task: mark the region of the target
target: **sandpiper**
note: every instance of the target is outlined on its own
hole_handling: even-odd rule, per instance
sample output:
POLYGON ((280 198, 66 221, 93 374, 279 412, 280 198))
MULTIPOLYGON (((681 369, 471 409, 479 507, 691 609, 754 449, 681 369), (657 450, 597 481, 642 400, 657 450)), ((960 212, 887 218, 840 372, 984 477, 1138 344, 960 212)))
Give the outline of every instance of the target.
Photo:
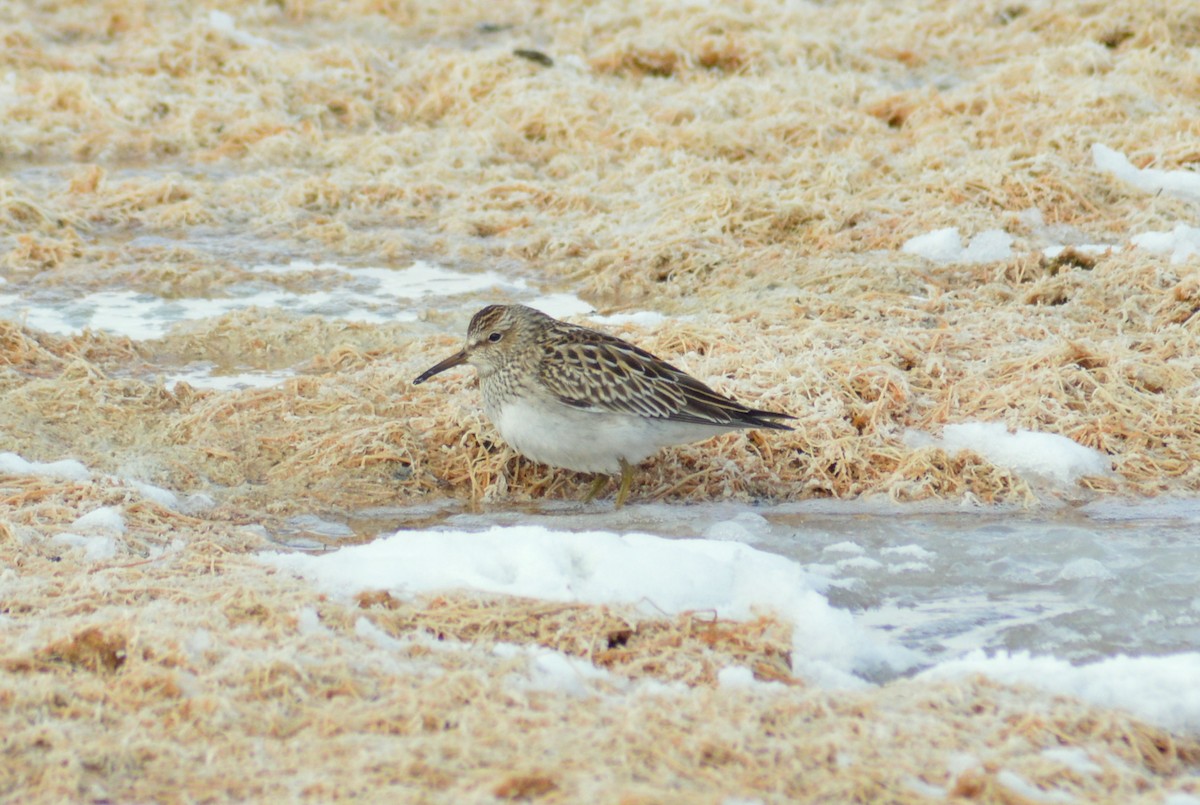
POLYGON ((535 309, 520 305, 489 305, 476 313, 469 324, 465 348, 426 370, 412 382, 417 385, 454 366, 467 362, 478 370, 485 414, 515 451, 537 462, 580 472, 600 473, 585 500, 592 501, 609 475, 621 474, 616 506, 621 507, 628 498, 634 466, 663 447, 700 441, 730 430, 747 428, 792 429, 776 420, 793 419, 790 415, 746 407, 644 350, 615 336, 555 319, 535 309))

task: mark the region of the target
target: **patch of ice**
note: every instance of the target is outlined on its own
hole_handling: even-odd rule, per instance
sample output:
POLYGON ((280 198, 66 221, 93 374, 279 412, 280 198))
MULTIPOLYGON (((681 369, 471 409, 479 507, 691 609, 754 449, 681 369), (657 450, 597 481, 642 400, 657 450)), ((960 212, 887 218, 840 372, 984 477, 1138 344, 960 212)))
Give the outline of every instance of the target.
POLYGON ((326 519, 314 514, 302 514, 290 517, 286 522, 288 528, 328 538, 341 539, 352 537, 355 531, 343 522, 326 519))
POLYGON ((936 557, 936 553, 928 550, 919 545, 912 544, 897 546, 890 546, 883 549, 881 553, 886 556, 890 556, 894 555, 912 557, 916 559, 931 559, 936 557))
POLYGON ((225 12, 217 10, 210 10, 207 17, 208 25, 214 30, 226 36, 233 41, 239 44, 250 47, 259 47, 276 48, 275 43, 263 38, 245 32, 238 29, 232 16, 225 12))
POLYGON ((1188 171, 1167 171, 1153 168, 1139 169, 1134 166, 1125 155, 1107 146, 1097 143, 1092 146, 1092 155, 1095 166, 1120 180, 1148 193, 1161 193, 1192 201, 1200 201, 1200 173, 1188 171))
POLYGON ((591 694, 594 690, 587 684, 594 681, 611 679, 608 672, 583 659, 567 656, 560 652, 544 648, 531 648, 529 652, 531 656, 529 678, 516 686, 518 689, 560 692, 579 697, 591 694))
POLYGON ((762 516, 752 512, 742 512, 732 518, 714 523, 706 529, 703 535, 706 539, 721 540, 730 540, 751 543, 761 539, 770 532, 771 527, 769 522, 762 516))
POLYGON ((176 509, 179 504, 178 497, 171 491, 154 485, 133 479, 127 479, 127 483, 140 493, 144 498, 167 508, 176 509))
POLYGON ((81 482, 90 480, 91 474, 82 463, 75 460, 62 460, 54 462, 30 462, 12 452, 0 452, 0 473, 21 476, 34 476, 51 479, 81 482))
POLYGON ((406 644, 402 641, 390 635, 384 631, 368 618, 364 616, 356 619, 354 627, 355 634, 359 637, 372 643, 381 649, 396 650, 403 648, 406 644))
POLYGON ((984 263, 1002 261, 1010 258, 1012 253, 1011 247, 1013 240, 1012 236, 1001 230, 988 230, 975 236, 964 251, 961 260, 968 263, 984 263))
POLYGON ((387 589, 409 594, 450 589, 467 589, 557 601, 638 605, 657 616, 691 610, 712 610, 722 617, 744 619, 764 610, 775 612, 793 623, 794 669, 818 684, 842 687, 863 685, 853 673, 873 673, 883 667, 910 668, 917 655, 857 625, 850 613, 835 609, 815 590, 816 582, 793 561, 734 542, 693 539, 667 539, 636 533, 620 535, 606 532, 565 533, 536 526, 494 527, 482 533, 455 531, 413 531, 319 555, 266 553, 260 556, 262 562, 307 577, 324 593, 348 597, 368 589, 387 589))
POLYGON ((1112 252, 1116 247, 1104 244, 1080 244, 1068 246, 1066 245, 1058 244, 1045 247, 1043 251, 1044 256, 1050 259, 1056 258, 1069 248, 1075 252, 1089 256, 1103 256, 1112 252))
POLYGON ((1175 499, 1160 497, 1152 500, 1134 501, 1106 498, 1087 503, 1078 510, 1092 519, 1104 521, 1130 521, 1148 519, 1180 519, 1200 524, 1200 499, 1193 498, 1175 499))
MULTIPOLYGON (((1193 227, 1178 223, 1171 232, 1147 232, 1133 236, 1130 241, 1140 249, 1157 254, 1170 254, 1170 263, 1175 264, 1183 263, 1193 256, 1200 253, 1200 227, 1193 227)), ((1200 180, 1200 173, 1196 176, 1200 180)))
POLYGON ((49 539, 51 543, 71 547, 80 547, 84 549, 87 561, 95 562, 106 561, 116 556, 118 549, 117 540, 111 536, 88 536, 67 532, 62 532, 49 539))
POLYGON ((210 363, 189 365, 181 372, 168 375, 163 382, 166 389, 174 392, 180 382, 185 382, 194 388, 221 391, 234 391, 274 387, 296 376, 292 370, 262 371, 248 371, 225 375, 214 375, 212 372, 215 367, 210 363))
POLYGON ((914 573, 928 572, 932 569, 928 564, 921 562, 906 562, 887 566, 887 571, 891 574, 914 573))
POLYGON ((79 517, 71 523, 71 527, 83 530, 89 530, 108 531, 118 533, 125 533, 125 522, 118 508, 105 506, 93 510, 79 517))
POLYGON ((1110 459, 1103 453, 1081 445, 1062 435, 1022 430, 1010 433, 1002 423, 969 422, 945 426, 940 441, 921 431, 908 430, 904 436, 905 443, 911 447, 938 446, 952 454, 967 450, 977 453, 996 466, 1066 484, 1086 475, 1104 475, 1111 472, 1110 459))
POLYGON ((1055 694, 1070 695, 1103 707, 1123 709, 1144 720, 1175 731, 1193 733, 1200 731, 1200 687, 1194 683, 1200 676, 1200 653, 1192 652, 1161 656, 1132 657, 1121 655, 1078 667, 1066 660, 1047 656, 1033 656, 1027 652, 1012 653, 1000 652, 990 657, 981 650, 976 650, 959 659, 946 661, 920 674, 924 678, 957 678, 979 673, 1006 684, 1024 684, 1055 694))
POLYGON ((526 302, 527 306, 532 307, 555 318, 561 318, 587 315, 594 312, 594 307, 573 294, 565 293, 556 293, 536 297, 526 302))
POLYGON ((958 230, 952 227, 938 230, 914 237, 905 242, 901 248, 904 253, 914 254, 935 262, 944 263, 958 262, 971 263, 984 263, 1008 259, 1011 255, 1011 246, 1013 239, 1009 234, 1001 230, 990 230, 977 234, 965 248, 958 230))
POLYGON ((913 237, 904 243, 902 247, 902 252, 917 255, 936 262, 952 262, 960 259, 963 251, 962 241, 958 229, 951 227, 937 230, 913 237))
POLYGON ((717 676, 718 685, 722 688, 729 690, 739 690, 753 689, 766 690, 781 689, 783 686, 776 682, 766 682, 758 680, 751 669, 744 666, 727 666, 718 671, 717 676))
POLYGON ((1114 578, 1114 574, 1104 565, 1096 559, 1086 557, 1082 557, 1070 561, 1062 569, 1058 575, 1058 579, 1067 581, 1085 579, 1096 579, 1101 580, 1114 578))
POLYGON ((0 296, 0 315, 22 319, 27 326, 51 333, 69 335, 91 329, 120 334, 140 341, 161 338, 177 323, 205 319, 253 307, 284 310, 301 315, 316 315, 334 319, 381 324, 418 320, 411 301, 428 297, 478 294, 497 287, 507 292, 524 291, 528 285, 521 278, 509 279, 496 272, 463 273, 420 261, 400 270, 378 267, 350 268, 338 265, 296 261, 286 264, 264 264, 251 267, 256 274, 268 275, 331 272, 345 276, 346 282, 330 290, 301 293, 266 287, 260 282, 230 287, 226 297, 165 299, 158 296, 126 290, 100 291, 74 299, 46 302, 9 295, 0 296))
POLYGON ((859 556, 838 561, 835 565, 839 571, 852 570, 876 570, 883 567, 882 563, 872 558, 864 556, 859 556))

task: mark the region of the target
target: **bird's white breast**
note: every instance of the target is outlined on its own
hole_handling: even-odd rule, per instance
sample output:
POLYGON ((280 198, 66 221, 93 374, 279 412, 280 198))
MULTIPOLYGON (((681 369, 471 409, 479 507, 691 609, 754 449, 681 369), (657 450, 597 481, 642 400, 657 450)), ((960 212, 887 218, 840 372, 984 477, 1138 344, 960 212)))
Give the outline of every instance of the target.
POLYGON ((485 405, 485 411, 507 443, 523 455, 535 461, 579 472, 619 473, 621 459, 636 465, 665 446, 703 440, 728 429, 714 426, 682 423, 622 414, 585 411, 555 402, 515 396, 495 406, 485 405))

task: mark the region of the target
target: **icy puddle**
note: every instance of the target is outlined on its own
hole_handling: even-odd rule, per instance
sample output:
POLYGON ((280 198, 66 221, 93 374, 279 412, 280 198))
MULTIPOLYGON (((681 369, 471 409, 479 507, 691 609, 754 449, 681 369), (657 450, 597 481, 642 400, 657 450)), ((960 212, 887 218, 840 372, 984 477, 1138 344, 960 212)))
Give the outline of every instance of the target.
POLYGON ((868 504, 813 502, 778 507, 633 505, 622 511, 552 511, 449 516, 445 528, 473 530, 499 525, 534 526, 569 532, 594 530, 737 542, 793 560, 812 576, 829 582, 823 589, 832 605, 853 612, 859 621, 933 661, 977 649, 1049 653, 1076 663, 1119 654, 1155 654, 1200 648, 1200 501, 1133 504, 1103 503, 1049 515, 1019 512, 914 512, 904 508, 874 509, 868 504))
POLYGON ((779 506, 635 504, 616 512, 609 505, 556 502, 533 510, 473 514, 428 510, 373 513, 375 540, 334 550, 265 554, 264 561, 308 578, 324 592, 337 596, 383 587, 402 595, 454 588, 556 600, 635 605, 651 616, 702 609, 735 619, 770 610, 794 624, 794 671, 814 683, 836 687, 885 682, 901 676, 985 673, 1006 681, 1025 683, 1132 710, 1157 723, 1180 729, 1200 730, 1200 574, 1200 501, 1133 504, 1103 503, 1055 513, 931 510, 823 501, 779 506))
POLYGON ((144 340, 164 337, 174 324, 217 316, 252 307, 281 309, 300 315, 317 315, 336 319, 381 324, 417 320, 414 303, 418 300, 472 296, 491 290, 517 294, 528 288, 522 279, 509 280, 494 272, 462 273, 417 260, 407 267, 394 269, 382 267, 349 268, 337 264, 293 261, 279 264, 258 264, 248 269, 261 279, 227 288, 221 297, 170 299, 128 290, 106 290, 76 294, 63 289, 28 289, 24 294, 0 292, 0 318, 16 319, 33 328, 61 335, 77 334, 88 328, 144 340), (299 292, 278 287, 273 280, 284 278, 329 281, 330 287, 299 292))

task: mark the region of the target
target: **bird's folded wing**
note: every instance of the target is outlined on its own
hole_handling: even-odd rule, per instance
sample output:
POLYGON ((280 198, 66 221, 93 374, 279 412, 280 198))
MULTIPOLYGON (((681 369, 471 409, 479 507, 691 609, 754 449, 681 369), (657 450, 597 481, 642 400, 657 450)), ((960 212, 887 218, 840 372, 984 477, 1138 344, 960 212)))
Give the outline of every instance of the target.
POLYGON ((590 333, 589 339, 547 347, 555 354, 545 355, 540 364, 540 379, 561 402, 583 410, 628 414, 683 422, 738 427, 743 416, 752 411, 641 349, 615 338, 595 338, 600 334, 590 333))

